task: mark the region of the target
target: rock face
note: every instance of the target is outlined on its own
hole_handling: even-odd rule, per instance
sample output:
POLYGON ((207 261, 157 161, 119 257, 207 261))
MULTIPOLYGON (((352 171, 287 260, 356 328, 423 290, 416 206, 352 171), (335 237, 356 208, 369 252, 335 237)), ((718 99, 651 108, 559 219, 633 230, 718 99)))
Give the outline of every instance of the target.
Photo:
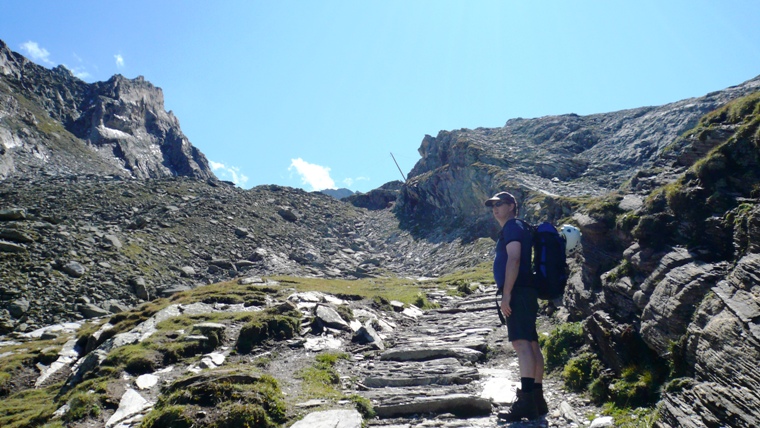
POLYGON ((599 196, 609 193, 642 169, 654 165, 665 151, 681 134, 695 126, 701 117, 732 100, 755 91, 760 87, 760 77, 740 85, 706 95, 657 107, 649 107, 585 116, 572 114, 531 119, 511 119, 502 128, 483 128, 442 131, 435 137, 425 136, 418 151, 422 157, 408 175, 407 182, 400 192, 396 211, 405 218, 421 223, 435 221, 456 225, 481 224, 472 233, 488 234, 488 228, 481 225, 490 221, 490 212, 483 209, 483 201, 498 191, 510 189, 524 204, 522 212, 529 217, 542 214, 528 200, 549 195, 580 196, 599 196))
POLYGON ((0 178, 12 176, 30 176, 45 173, 56 175, 77 174, 115 175, 140 178, 174 176, 178 175, 200 178, 212 178, 213 174, 204 155, 189 142, 180 129, 179 122, 173 113, 164 111, 163 91, 140 77, 130 80, 118 74, 107 81, 88 84, 73 76, 63 65, 50 70, 35 64, 11 50, 0 40, 0 178))

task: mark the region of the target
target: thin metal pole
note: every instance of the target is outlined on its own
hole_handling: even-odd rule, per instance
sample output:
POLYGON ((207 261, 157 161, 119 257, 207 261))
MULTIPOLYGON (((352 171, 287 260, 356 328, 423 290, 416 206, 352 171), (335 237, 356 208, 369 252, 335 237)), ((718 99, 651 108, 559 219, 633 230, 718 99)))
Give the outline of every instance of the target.
POLYGON ((406 178, 403 173, 396 160, 395 157, 392 152, 390 153, 398 169, 402 176, 404 182, 406 182, 406 178))

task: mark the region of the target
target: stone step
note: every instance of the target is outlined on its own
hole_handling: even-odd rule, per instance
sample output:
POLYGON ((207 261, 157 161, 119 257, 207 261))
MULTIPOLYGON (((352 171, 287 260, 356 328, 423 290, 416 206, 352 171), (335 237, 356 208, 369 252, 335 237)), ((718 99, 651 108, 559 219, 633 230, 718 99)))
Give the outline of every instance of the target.
POLYGON ((479 371, 473 367, 463 367, 457 358, 445 358, 426 362, 408 362, 380 361, 365 368, 366 375, 363 385, 370 388, 403 387, 434 385, 458 385, 470 383, 480 378, 479 371))
POLYGON ((489 415, 492 410, 492 406, 489 400, 477 396, 466 394, 450 394, 446 395, 427 397, 419 397, 404 402, 388 404, 380 404, 373 406, 378 417, 383 418, 388 418, 405 416, 409 416, 417 414, 433 414, 450 413, 460 417, 468 417, 489 415))

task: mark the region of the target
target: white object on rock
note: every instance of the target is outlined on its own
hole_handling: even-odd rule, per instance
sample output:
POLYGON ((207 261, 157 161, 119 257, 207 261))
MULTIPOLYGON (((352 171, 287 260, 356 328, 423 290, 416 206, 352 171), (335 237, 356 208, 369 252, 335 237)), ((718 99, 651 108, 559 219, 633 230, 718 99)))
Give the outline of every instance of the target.
POLYGON ((568 254, 580 243, 581 237, 581 233, 580 229, 574 226, 567 224, 563 224, 559 232, 565 237, 566 241, 566 254, 568 254))
POLYGON ((106 428, 111 428, 118 424, 125 419, 130 418, 145 411, 153 405, 149 402, 133 389, 127 389, 120 401, 119 407, 114 414, 110 417, 106 423, 106 428))
POLYGON ((144 374, 135 379, 135 383, 138 388, 142 390, 149 389, 156 385, 159 379, 157 375, 151 374, 144 374))
POLYGON ((594 419, 591 423, 590 428, 600 428, 613 427, 614 425, 614 418, 610 416, 602 416, 604 417, 599 417, 594 419))

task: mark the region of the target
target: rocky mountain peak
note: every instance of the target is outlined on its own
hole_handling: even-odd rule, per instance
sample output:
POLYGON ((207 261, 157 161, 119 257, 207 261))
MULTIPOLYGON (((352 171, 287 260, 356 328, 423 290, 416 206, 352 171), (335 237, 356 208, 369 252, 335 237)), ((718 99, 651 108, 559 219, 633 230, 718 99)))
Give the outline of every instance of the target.
POLYGON ((33 63, 17 53, 11 51, 5 43, 0 42, 0 143, 0 177, 37 175, 44 173, 54 175, 88 173, 99 175, 118 175, 137 178, 186 176, 204 179, 214 177, 204 155, 194 147, 182 132, 177 117, 165 110, 162 90, 140 76, 132 80, 118 74, 104 82, 86 83, 76 77, 61 64, 51 70, 33 63))

